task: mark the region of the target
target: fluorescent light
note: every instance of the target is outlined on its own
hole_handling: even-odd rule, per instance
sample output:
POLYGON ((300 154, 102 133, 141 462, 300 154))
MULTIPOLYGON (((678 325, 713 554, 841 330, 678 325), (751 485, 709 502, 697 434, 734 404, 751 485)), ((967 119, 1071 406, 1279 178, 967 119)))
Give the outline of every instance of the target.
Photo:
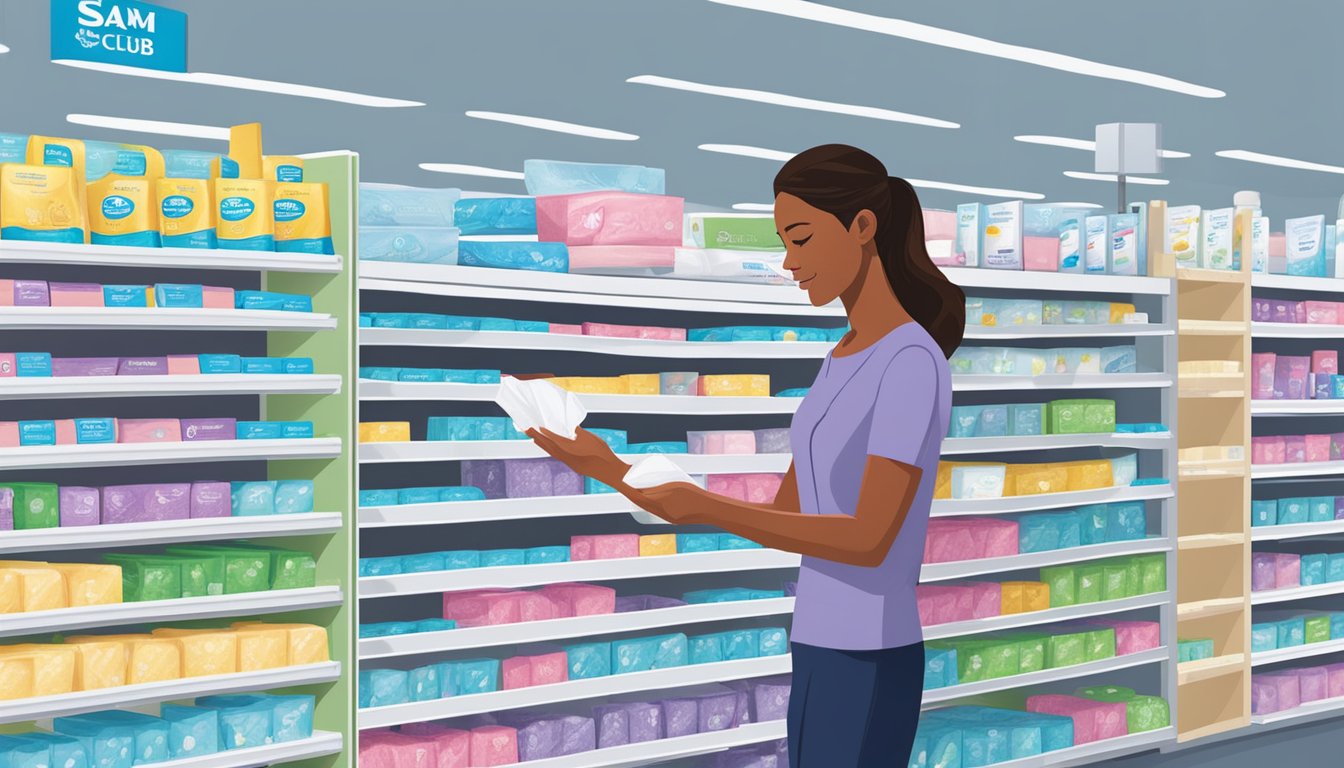
POLYGON ((488 111, 466 111, 466 116, 478 119, 488 120, 544 130, 600 139, 620 141, 633 141, 639 139, 638 135, 617 131, 548 119, 488 111))
POLYGON ((1065 208, 1099 209, 1104 207, 1102 205, 1088 202, 1071 202, 1049 202, 1048 205, 1065 208))
POLYGON ((773 204, 759 203, 736 203, 732 205, 733 210, 763 212, 772 212, 774 208, 773 204))
POLYGON ((230 140, 230 128, 194 124, 83 114, 67 114, 67 122, 78 125, 144 133, 181 136, 206 139, 230 140))
POLYGON ((701 144, 698 148, 705 151, 771 160, 786 161, 792 158, 795 153, 785 152, 746 145, 726 144, 701 144))
MULTIPOLYGON (((1095 141, 1063 137, 1040 135, 1020 135, 1013 138, 1020 142, 1062 147, 1096 152, 1095 141)), ((1191 156, 1189 153, 1171 150, 1161 149, 1158 154, 1164 158, 1187 158, 1191 156)))
POLYGON ((904 20, 852 11, 800 0, 709 0, 718 4, 771 13, 817 22, 852 28, 992 57, 1016 61, 1071 73, 1130 83, 1205 98, 1220 98, 1226 95, 1223 91, 1144 71, 1111 65, 1040 49, 1008 44, 954 31, 904 20))
POLYGON ((954 129, 961 127, 958 123, 920 115, 873 107, 840 103, 793 96, 768 91, 712 85, 651 75, 643 75, 629 78, 626 82, 698 93, 774 105, 934 127, 954 129))
POLYGON ((424 170, 433 172, 494 178, 523 180, 524 176, 522 172, 511 171, 480 166, 448 163, 422 163, 418 166, 424 170))
MULTIPOLYGON (((1077 179, 1114 182, 1118 180, 1116 174, 1109 174, 1074 171, 1064 171, 1063 174, 1067 177, 1077 179)), ((1127 183, 1158 186, 1170 184, 1169 180, 1151 177, 1130 176, 1126 175, 1127 183)))
POLYGON ((6 45, 2 44, 0 44, 0 54, 4 54, 9 52, 10 50, 6 45))
POLYGON ((1344 167, 1324 164, 1244 150, 1223 150, 1213 153, 1219 157, 1274 166, 1339 174, 1344 174, 1344 167))
POLYGON ((389 98, 333 89, 275 81, 201 72, 179 73, 100 63, 71 60, 53 60, 56 64, 108 73, 262 92, 280 95, 303 97, 370 107, 388 108, 425 106, 423 102, 389 98))

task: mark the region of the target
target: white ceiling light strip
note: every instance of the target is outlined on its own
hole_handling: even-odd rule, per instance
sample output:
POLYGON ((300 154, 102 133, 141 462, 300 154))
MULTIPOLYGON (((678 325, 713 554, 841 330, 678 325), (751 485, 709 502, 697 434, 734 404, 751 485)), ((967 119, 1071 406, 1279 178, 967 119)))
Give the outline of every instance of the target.
POLYGON ((475 176, 481 177, 522 180, 525 175, 521 172, 511 171, 480 166, 448 163, 422 163, 418 166, 423 170, 440 173, 475 176))
POLYGON ((761 203, 736 203, 732 205, 733 210, 758 212, 773 212, 774 207, 773 204, 761 203))
POLYGON ((652 75, 642 75, 629 78, 626 83, 646 85, 741 100, 801 109, 941 128, 956 129, 961 127, 959 123, 926 116, 874 107, 825 101, 751 89, 712 85, 652 75))
MULTIPOLYGON (((1095 141, 1054 136, 1040 135, 1020 135, 1013 138, 1020 142, 1083 150, 1095 152, 1095 141)), ((1163 149, 1158 151, 1161 157, 1174 159, 1191 157, 1190 153, 1163 149)))
POLYGON ((229 128, 196 124, 182 123, 75 113, 66 115, 67 122, 78 125, 135 132, 229 141, 230 135, 229 128))
MULTIPOLYGON (((1043 194, 1019 190, 968 185, 947 182, 910 178, 905 179, 914 187, 920 188, 962 192, 973 194, 1014 199, 1030 199, 1037 200, 1045 198, 1043 194)), ((794 153, 747 145, 725 144, 701 144, 698 148, 704 151, 785 162, 793 157, 794 153)))
MULTIPOLYGON (((1063 173, 1066 177, 1083 180, 1117 182, 1117 175, 1110 174, 1074 171, 1064 171, 1063 173)), ((1126 182, 1134 184, 1160 186, 1169 184, 1170 180, 1158 178, 1127 175, 1126 182)))
POLYGON ((56 60, 52 62, 61 65, 107 73, 245 90, 281 95, 316 99, 368 107, 387 108, 414 107, 426 106, 423 102, 389 98, 340 90, 283 82, 201 72, 179 73, 100 63, 74 60, 56 60))
POLYGON ((1223 150, 1213 153, 1218 157, 1287 168, 1340 174, 1344 174, 1344 167, 1324 164, 1308 161, 1244 150, 1223 150))
POLYGON ((1135 84, 1202 98, 1220 98, 1226 95, 1224 91, 1144 71, 1111 65, 1040 49, 1003 43, 985 38, 904 20, 847 10, 800 0, 709 0, 717 4, 771 13, 817 22, 857 29, 987 56, 1015 61, 1071 73, 1135 84))
POLYGON ((4 54, 10 51, 9 47, 3 44, 0 44, 0 54, 4 54))
POLYGON ((614 141, 632 141, 640 139, 638 135, 612 130, 548 119, 505 113, 482 111, 467 111, 465 115, 472 118, 499 122, 548 131, 614 141))

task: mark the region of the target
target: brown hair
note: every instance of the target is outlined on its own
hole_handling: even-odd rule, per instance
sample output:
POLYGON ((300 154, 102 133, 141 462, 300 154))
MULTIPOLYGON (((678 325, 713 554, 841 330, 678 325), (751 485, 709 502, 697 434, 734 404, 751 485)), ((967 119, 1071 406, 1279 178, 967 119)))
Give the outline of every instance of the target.
POLYGON ((835 217, 847 227, 861 210, 871 210, 877 218, 876 246, 886 275, 897 298, 914 319, 932 336, 947 358, 951 356, 963 339, 965 320, 965 295, 961 288, 951 282, 932 261, 925 246, 922 208, 913 187, 904 179, 889 176, 883 164, 873 155, 851 146, 834 144, 814 147, 793 157, 781 169, 774 179, 774 194, 788 193, 835 217))

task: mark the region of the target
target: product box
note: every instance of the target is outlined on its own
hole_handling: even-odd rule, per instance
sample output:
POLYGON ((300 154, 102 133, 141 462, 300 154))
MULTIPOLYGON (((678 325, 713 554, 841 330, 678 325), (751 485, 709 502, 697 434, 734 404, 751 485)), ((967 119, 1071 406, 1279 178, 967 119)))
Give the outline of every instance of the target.
POLYGON ((1023 204, 1020 200, 986 205, 985 208, 983 266, 987 268, 1019 270, 1023 269, 1022 231, 1023 213, 1023 204))

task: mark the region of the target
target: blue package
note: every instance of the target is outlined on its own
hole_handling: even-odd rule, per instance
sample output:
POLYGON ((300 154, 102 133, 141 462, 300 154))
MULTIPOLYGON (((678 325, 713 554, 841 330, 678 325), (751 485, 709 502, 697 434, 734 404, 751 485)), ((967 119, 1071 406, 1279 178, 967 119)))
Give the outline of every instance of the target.
POLYGON ((402 558, 395 556, 387 557, 359 558, 359 577, 372 577, 402 574, 402 558))
POLYGON ((976 430, 976 437, 1003 437, 1008 435, 1008 405, 988 405, 983 407, 976 430))
POLYGON ((1278 500, 1278 507, 1277 524, 1282 525, 1300 524, 1309 522, 1309 509, 1310 505, 1308 497, 1292 497, 1278 500))
POLYGON ((373 327, 374 314, 372 313, 359 313, 359 327, 373 327))
POLYGON ((614 452, 621 453, 625 452, 628 445, 628 434, 625 430, 607 429, 599 429, 595 428, 588 431, 603 440, 614 452))
POLYGON ((430 618, 416 621, 414 623, 414 632, 434 632, 451 630, 456 628, 456 621, 449 619, 430 618))
POLYGON ((467 316, 445 315, 438 315, 442 318, 447 330, 480 330, 480 318, 467 316))
POLYGON ((203 286, 198 284, 165 284, 161 283, 154 286, 155 306, 161 308, 203 308, 203 286))
POLYGON ((1308 522, 1328 522, 1334 520, 1335 508, 1334 496, 1319 496, 1310 498, 1309 503, 1308 522))
MULTIPOLYGON (((499 689, 500 661, 493 659, 472 659, 445 663, 440 667, 443 675, 442 667, 446 667, 451 677, 452 695, 464 695, 493 692, 499 689)), ((445 686, 449 684, 445 680, 445 686)))
POLYGON ((518 330, 516 321, 511 319, 488 317, 483 317, 478 319, 478 328, 482 331, 491 331, 514 332, 518 330))
POLYGON ((436 572, 445 570, 445 559, 442 553, 421 553, 401 556, 401 573, 413 573, 436 572))
POLYGON ((481 552, 472 550, 455 550, 439 552, 444 556, 445 570, 459 570, 479 567, 481 563, 481 552))
POLYGON ((410 670, 408 674, 408 685, 409 701, 415 702, 435 700, 442 697, 442 687, 439 678, 439 666, 429 665, 410 670))
POLYGON ((442 369, 444 381, 449 383, 494 384, 500 383, 502 373, 498 370, 482 369, 442 369))
POLYGON ((1025 554, 1061 549, 1061 519, 1051 513, 1017 515, 1019 530, 1019 552, 1025 554))
POLYGON ((237 421, 236 426, 236 438, 240 440, 271 439, 280 439, 284 433, 280 422, 258 421, 237 421))
POLYGON ((550 329, 550 323, 546 321, 515 320, 515 324, 517 332, 542 333, 548 333, 550 329))
POLYGON ((712 634, 690 637, 688 641, 688 660, 691 665, 714 663, 724 661, 722 634, 712 634))
POLYGON ((315 483, 310 480, 278 480, 276 484, 275 496, 274 500, 275 514, 300 514, 314 512, 314 497, 315 483))
POLYGON ((463 235, 519 235, 536 234, 537 230, 535 199, 528 197, 499 197, 495 198, 470 198, 456 200, 453 212, 453 223, 463 235))
POLYGON ((438 501, 443 502, 452 502, 475 501, 485 500, 485 493, 479 488, 471 486, 446 486, 439 489, 440 493, 438 501))
POLYGON ((148 307, 148 286, 142 285, 103 285, 103 298, 105 307, 127 307, 144 308, 148 307))
POLYGON ((440 487, 410 487, 397 490, 397 504, 413 504, 436 503, 439 501, 440 493, 440 487))
POLYGON ((164 160, 165 178, 176 178, 211 179, 213 175, 212 167, 215 160, 219 161, 218 177, 226 179, 239 179, 240 167, 237 162, 225 155, 209 152, 190 150, 178 150, 166 149, 161 151, 164 160))
POLYGON ((688 454, 688 443, 684 441, 657 441, 659 442, 631 443, 627 445, 626 452, 632 454, 688 454))
POLYGON ((925 653, 924 690, 928 690, 946 687, 958 684, 957 660, 955 648, 940 649, 925 646, 925 653))
POLYGON ((22 134, 0 133, 0 163, 11 164, 26 164, 27 148, 30 136, 22 134))
POLYGON ((358 681, 359 700, 357 705, 361 708, 381 707, 409 703, 408 673, 403 670, 381 669, 359 670, 358 681))
POLYGON ((980 415, 986 406, 978 405, 962 405, 960 406, 952 406, 949 424, 948 438, 972 438, 977 436, 976 432, 980 422, 980 415))
POLYGON ((458 229, 451 227, 361 227, 359 231, 359 260, 426 264, 457 265, 460 234, 458 229))
POLYGON ((1274 622, 1252 624, 1251 637, 1252 653, 1256 653, 1275 650, 1278 648, 1278 625, 1274 622))
POLYGON ((254 516, 275 514, 275 497, 279 481, 232 481, 231 486, 231 508, 233 516, 254 516))
POLYGON ((358 371, 359 378, 363 379, 389 381, 399 381, 401 369, 393 367, 360 367, 358 371))
POLYGON ((423 188, 399 185, 370 183, 359 183, 358 192, 358 222, 360 226, 402 226, 453 227, 455 219, 454 207, 461 194, 458 188, 423 188))
POLYGON ((288 421, 284 422, 280 422, 281 432, 282 439, 309 439, 314 438, 315 434, 314 424, 310 421, 288 421))
POLYGON ((111 418, 80 418, 74 420, 76 435, 76 443, 83 444, 116 443, 116 437, 115 420, 111 418))
POLYGON ((524 551, 526 565, 569 562, 570 550, 568 546, 545 546, 530 548, 524 551))
POLYGON ((359 505, 362 507, 376 507, 397 505, 399 502, 399 493, 398 489, 372 489, 372 490, 359 490, 359 505))
POLYGON ((315 368, 313 359, 309 357, 296 357, 294 358, 281 358, 284 374, 298 374, 309 375, 315 373, 315 368))
MULTIPOLYGON (((37 743, 44 746, 49 751, 49 759, 43 764, 51 768, 91 768, 88 748, 82 740, 76 737, 38 731, 31 731, 12 737, 20 741, 37 743)), ((25 764, 11 753, 8 765, 11 768, 19 768, 25 764)), ((0 745, 0 754, 3 754, 4 747, 0 745)), ((1 765, 4 758, 0 758, 1 765)))
POLYGON ((1142 502, 1131 502, 1129 503, 1115 503, 1107 505, 1107 542, 1123 541, 1143 539, 1147 534, 1146 526, 1147 520, 1146 510, 1142 502))
POLYGON ((52 377, 52 357, 50 353, 42 352, 17 352, 15 356, 15 375, 19 377, 52 377))
POLYGON ((733 534, 723 533, 718 535, 719 550, 730 550, 751 549, 762 548, 762 545, 749 539, 733 534))
POLYGON ((526 564, 526 558, 523 549, 498 549, 480 551, 480 567, 520 566, 526 564))
POLYGON ((465 441, 526 439, 526 435, 520 435, 513 429, 511 419, 504 417, 464 416, 460 417, 431 417, 427 420, 426 441, 465 441))
POLYGON ((1327 568, 1329 560, 1329 556, 1325 554, 1303 554, 1300 561, 1300 586, 1313 586, 1327 583, 1327 568))
POLYGON ((794 388, 782 390, 774 395, 776 397, 783 397, 800 398, 805 397, 808 393, 810 388, 803 387, 805 388, 794 388))
POLYGON ((268 694, 261 697, 263 701, 271 707, 272 717, 272 738, 274 742, 279 743, 311 738, 313 730, 313 720, 315 708, 315 697, 307 695, 278 695, 268 694))
POLYGON ((604 494, 617 493, 617 490, 606 484, 589 477, 584 477, 584 494, 604 494))
POLYGON ((1270 526, 1277 524, 1277 500, 1273 499, 1266 500, 1252 500, 1251 522, 1253 527, 1270 526))
MULTIPOLYGON (((1327 582, 1337 582, 1344 581, 1344 553, 1337 553, 1328 555, 1326 578, 1327 582)), ((1341 639, 1344 639, 1344 634, 1341 634, 1341 639)))
POLYGON ((444 381, 443 371, 440 369, 418 368, 404 368, 399 373, 398 380, 402 382, 431 383, 440 383, 444 381))
POLYGON ((714 588, 688 592, 683 594, 682 599, 687 603, 694 604, 732 602, 751 599, 752 590, 745 588, 714 588))
POLYGON ((406 328, 422 330, 447 330, 449 326, 448 320, 449 316, 439 314, 427 313, 405 313, 406 328))
POLYGON ((235 309, 281 311, 284 305, 284 298, 282 294, 267 291, 249 290, 240 290, 235 292, 235 309))
POLYGON ((718 534, 710 533, 690 533, 688 534, 677 534, 677 553, 682 554, 715 551, 719 551, 719 539, 718 534))
POLYGON ((495 242, 465 241, 459 244, 459 265, 465 266, 565 273, 569 271, 568 248, 562 243, 544 242, 495 242))
POLYGON ((202 374, 237 374, 242 372, 242 359, 239 355, 223 354, 199 354, 198 359, 199 366, 202 374))
POLYGON ((134 746, 134 735, 131 728, 123 724, 94 719, 87 715, 55 718, 53 728, 56 733, 79 738, 84 745, 90 765, 100 768, 130 768, 133 762, 134 746))
POLYGON ((631 193, 665 195, 665 169, 632 165, 577 162, 536 159, 524 160, 524 182, 528 193, 532 196, 573 194, 596 191, 619 191, 631 193))
POLYGON ((18 421, 19 440, 20 446, 47 446, 56 444, 56 431, 55 422, 51 420, 35 420, 31 421, 18 421))
POLYGON ((410 317, 409 313, 377 313, 371 319, 373 327, 382 328, 405 328, 409 327, 410 317))
POLYGON ((415 633, 415 622, 382 622, 380 623, 360 623, 358 632, 361 639, 383 637, 388 637, 415 633))
POLYGON ((87 717, 114 724, 123 723, 133 730, 134 738, 134 752, 136 764, 162 762, 169 758, 169 727, 167 722, 161 718, 136 712, 120 710, 105 710, 89 714, 87 717))
POLYGON ((570 680, 588 679, 608 676, 612 674, 612 644, 608 642, 595 642, 565 646, 568 665, 568 676, 570 680))
POLYGON ((1136 478, 1130 485, 1135 487, 1144 486, 1148 486, 1165 485, 1170 484, 1168 480, 1164 478, 1136 478))
POLYGON ((242 372, 246 374, 282 374, 284 370, 283 358, 255 357, 243 357, 241 360, 242 372))

